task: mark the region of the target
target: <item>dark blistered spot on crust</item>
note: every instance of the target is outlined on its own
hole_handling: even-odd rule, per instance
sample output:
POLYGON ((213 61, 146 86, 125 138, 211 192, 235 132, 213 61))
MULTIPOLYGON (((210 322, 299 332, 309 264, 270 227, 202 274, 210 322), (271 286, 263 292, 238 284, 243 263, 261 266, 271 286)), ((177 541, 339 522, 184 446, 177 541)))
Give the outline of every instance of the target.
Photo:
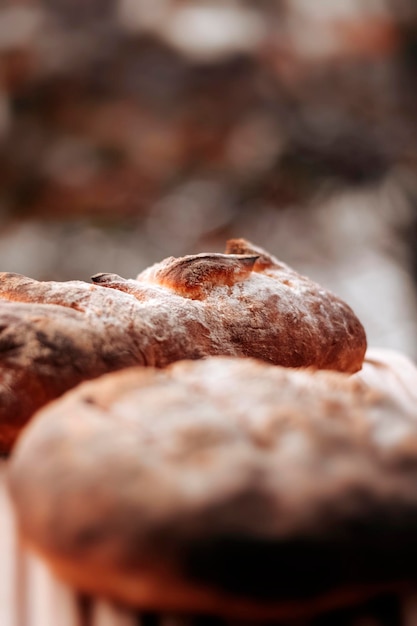
POLYGON ((71 337, 59 331, 47 333, 41 330, 36 330, 35 335, 41 347, 46 348, 47 352, 43 356, 41 355, 35 359, 39 362, 49 358, 54 354, 54 366, 61 366, 73 363, 74 355, 74 343, 71 337))
POLYGON ((21 349, 25 342, 19 341, 14 335, 12 331, 7 333, 0 333, 0 351, 3 355, 7 353, 9 356, 15 353, 21 349))
POLYGON ((93 283, 98 284, 107 283, 112 281, 116 275, 111 273, 105 273, 101 272, 91 276, 91 279, 93 283))

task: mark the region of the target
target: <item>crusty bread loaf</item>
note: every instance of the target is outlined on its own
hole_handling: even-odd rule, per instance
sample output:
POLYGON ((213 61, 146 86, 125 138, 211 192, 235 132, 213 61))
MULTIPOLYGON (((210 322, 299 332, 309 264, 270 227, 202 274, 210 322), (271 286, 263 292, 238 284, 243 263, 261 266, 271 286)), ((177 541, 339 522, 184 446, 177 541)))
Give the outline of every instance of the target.
POLYGON ((417 408, 403 404, 400 392, 383 392, 353 375, 275 367, 250 359, 214 357, 198 361, 179 362, 163 370, 136 367, 85 383, 42 410, 24 432, 13 452, 9 482, 23 535, 63 578, 85 591, 107 595, 146 609, 264 618, 306 615, 385 590, 417 584, 417 408))
POLYGON ((135 281, 123 279, 113 274, 101 274, 93 277, 93 281, 103 286, 131 293, 143 303, 158 306, 158 313, 154 323, 158 336, 164 327, 157 354, 147 355, 147 364, 161 366, 178 359, 212 355, 247 356, 289 367, 312 367, 353 373, 361 369, 366 348, 365 331, 350 307, 336 296, 311 280, 301 275, 262 249, 242 239, 228 240, 225 254, 200 254, 177 258, 170 257, 140 273, 135 281))
POLYGON ((8 451, 22 426, 39 407, 80 382, 111 371, 138 364, 161 367, 183 358, 196 359, 210 355, 254 356, 275 364, 295 367, 310 366, 353 372, 361 367, 366 344, 364 330, 350 308, 336 297, 262 251, 241 240, 229 241, 227 254, 202 254, 176 259, 170 258, 140 274, 137 280, 125 280, 109 273, 93 277, 94 285, 81 282, 40 282, 15 274, 0 274, 0 452, 8 451))

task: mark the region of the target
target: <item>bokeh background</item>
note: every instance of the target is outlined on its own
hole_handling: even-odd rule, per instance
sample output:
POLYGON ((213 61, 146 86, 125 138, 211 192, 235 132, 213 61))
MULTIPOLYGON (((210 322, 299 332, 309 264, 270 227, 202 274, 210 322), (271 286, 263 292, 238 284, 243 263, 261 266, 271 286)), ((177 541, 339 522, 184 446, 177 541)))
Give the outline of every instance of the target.
POLYGON ((244 236, 263 246, 294 267, 337 292, 350 303, 364 323, 371 344, 395 348, 417 358, 417 1, 409 0, 1 0, 0 5, 0 270, 19 272, 40 279, 87 279, 98 271, 111 271, 131 278, 150 263, 169 255, 222 250, 227 237, 244 236))

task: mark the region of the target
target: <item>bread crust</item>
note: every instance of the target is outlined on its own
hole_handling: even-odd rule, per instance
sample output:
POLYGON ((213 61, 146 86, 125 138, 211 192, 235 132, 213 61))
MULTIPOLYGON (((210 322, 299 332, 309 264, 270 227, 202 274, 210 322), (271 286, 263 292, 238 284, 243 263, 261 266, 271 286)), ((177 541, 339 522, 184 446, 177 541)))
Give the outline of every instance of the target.
POLYGON ((266 619, 308 614, 387 589, 402 589, 417 582, 417 425, 415 405, 405 406, 401 393, 385 392, 366 383, 359 375, 351 377, 337 373, 275 367, 250 359, 214 357, 195 362, 179 362, 163 370, 136 368, 108 375, 78 387, 41 411, 20 439, 12 457, 9 481, 23 536, 48 560, 57 573, 77 587, 95 593, 103 593, 143 609, 203 612, 266 619))
POLYGON ((100 274, 93 277, 94 285, 77 281, 61 282, 40 282, 15 274, 0 274, 0 453, 9 450, 21 428, 36 410, 80 382, 108 372, 135 365, 165 366, 181 358, 196 359, 211 355, 249 356, 289 367, 309 366, 353 372, 361 368, 366 345, 365 331, 350 308, 339 299, 311 281, 301 276, 263 251, 242 240, 231 240, 226 254, 204 254, 166 260, 142 272, 136 280, 126 280, 114 274, 100 274))

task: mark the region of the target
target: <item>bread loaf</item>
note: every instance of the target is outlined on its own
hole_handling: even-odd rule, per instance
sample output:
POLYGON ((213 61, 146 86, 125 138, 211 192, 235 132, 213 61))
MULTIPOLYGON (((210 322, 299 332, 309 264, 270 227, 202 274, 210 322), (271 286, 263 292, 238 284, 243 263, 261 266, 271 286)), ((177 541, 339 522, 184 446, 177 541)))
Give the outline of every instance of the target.
POLYGON ((305 616, 380 592, 417 584, 417 410, 402 403, 401 394, 377 390, 356 376, 271 366, 251 359, 213 357, 198 361, 179 362, 163 370, 136 367, 85 383, 39 412, 14 449, 9 480, 23 536, 65 580, 84 591, 107 595, 145 610, 205 613, 257 619, 305 616))
POLYGON ((93 277, 94 285, 81 282, 39 282, 20 275, 4 273, 0 275, 0 453, 9 449, 21 428, 38 408, 80 382, 111 371, 134 365, 163 367, 179 359, 196 359, 211 355, 253 356, 275 364, 293 367, 309 366, 353 372, 361 368, 366 345, 365 332, 349 306, 318 285, 298 274, 263 251, 242 240, 233 240, 228 243, 227 254, 203 254, 165 260, 140 274, 136 280, 126 280, 113 274, 101 274, 93 277))

